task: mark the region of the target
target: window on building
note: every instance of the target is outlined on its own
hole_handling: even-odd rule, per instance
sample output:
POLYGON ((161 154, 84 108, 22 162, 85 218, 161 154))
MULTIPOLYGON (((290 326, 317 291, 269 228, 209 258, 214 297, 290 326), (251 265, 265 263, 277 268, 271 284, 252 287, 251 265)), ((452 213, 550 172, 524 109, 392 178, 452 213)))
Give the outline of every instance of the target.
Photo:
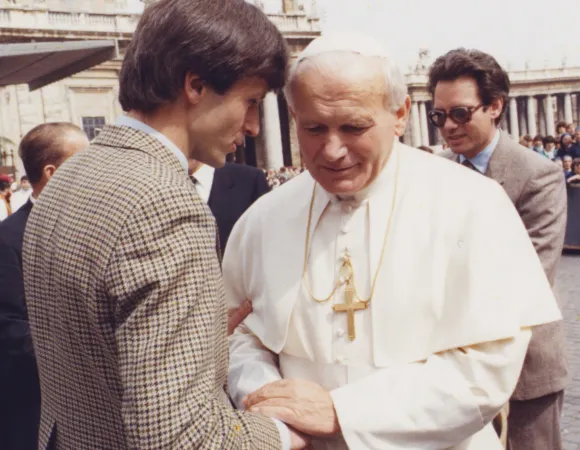
POLYGON ((94 117, 82 117, 82 126, 89 139, 90 140, 94 139, 99 133, 105 125, 105 117, 101 116, 94 117))

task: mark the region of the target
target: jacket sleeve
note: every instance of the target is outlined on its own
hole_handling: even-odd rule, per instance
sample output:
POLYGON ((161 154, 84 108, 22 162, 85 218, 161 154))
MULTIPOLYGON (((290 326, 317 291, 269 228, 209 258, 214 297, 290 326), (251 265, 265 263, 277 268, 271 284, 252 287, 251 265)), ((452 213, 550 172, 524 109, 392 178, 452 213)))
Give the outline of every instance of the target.
POLYGON ((261 170, 257 174, 255 179, 255 183, 253 197, 253 201, 256 201, 258 198, 267 193, 271 190, 265 175, 261 170))
POLYGON ((516 205, 518 211, 530 237, 551 285, 554 285, 557 265, 562 251, 564 239, 567 216, 566 184, 560 168, 556 164, 545 166, 528 181, 516 205))
POLYGON ((160 186, 133 209, 116 246, 107 270, 107 295, 116 299, 115 336, 122 393, 122 412, 130 448, 149 449, 281 449, 280 435, 273 421, 264 417, 233 410, 227 402, 224 389, 227 364, 226 312, 215 246, 215 222, 204 205, 182 186, 160 186))

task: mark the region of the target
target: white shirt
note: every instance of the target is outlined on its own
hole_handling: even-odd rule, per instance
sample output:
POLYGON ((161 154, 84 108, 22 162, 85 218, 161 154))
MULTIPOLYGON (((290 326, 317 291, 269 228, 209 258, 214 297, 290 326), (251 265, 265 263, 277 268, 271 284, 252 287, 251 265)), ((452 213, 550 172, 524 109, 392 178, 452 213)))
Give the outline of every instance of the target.
POLYGON ((215 168, 212 167, 205 164, 201 164, 201 165, 191 176, 195 178, 196 182, 195 186, 199 196, 206 203, 208 203, 211 192, 215 171, 215 168))
POLYGON ((10 200, 11 204, 12 212, 15 212, 25 204, 32 195, 32 189, 25 190, 19 189, 13 193, 10 200))
POLYGON ((8 212, 6 204, 4 200, 2 199, 0 199, 0 221, 1 221, 5 220, 8 216, 8 212))

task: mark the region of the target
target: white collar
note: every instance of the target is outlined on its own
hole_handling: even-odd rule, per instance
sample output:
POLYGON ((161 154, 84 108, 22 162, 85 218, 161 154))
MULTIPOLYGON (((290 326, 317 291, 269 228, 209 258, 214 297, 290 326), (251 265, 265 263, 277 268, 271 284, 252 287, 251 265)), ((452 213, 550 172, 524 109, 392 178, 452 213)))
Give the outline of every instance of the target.
POLYGON ((120 116, 116 122, 116 126, 126 126, 143 132, 155 138, 163 145, 175 154, 184 170, 188 173, 188 162, 186 157, 182 151, 168 138, 165 135, 146 124, 134 118, 127 116, 120 116))
POLYGON ((197 183, 201 185, 204 189, 211 190, 212 185, 215 171, 215 168, 212 167, 205 164, 201 164, 201 166, 191 175, 196 179, 197 183))

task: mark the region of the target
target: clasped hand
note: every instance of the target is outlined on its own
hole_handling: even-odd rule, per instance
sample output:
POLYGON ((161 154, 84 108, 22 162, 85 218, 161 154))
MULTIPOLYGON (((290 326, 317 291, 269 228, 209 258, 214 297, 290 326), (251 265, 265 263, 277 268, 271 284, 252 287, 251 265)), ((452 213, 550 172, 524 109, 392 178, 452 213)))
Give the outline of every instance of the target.
POLYGON ((308 380, 298 379, 285 379, 268 384, 244 398, 243 403, 247 410, 281 420, 291 427, 310 436, 321 437, 329 437, 339 432, 340 428, 332 398, 329 392, 318 384, 308 380))

